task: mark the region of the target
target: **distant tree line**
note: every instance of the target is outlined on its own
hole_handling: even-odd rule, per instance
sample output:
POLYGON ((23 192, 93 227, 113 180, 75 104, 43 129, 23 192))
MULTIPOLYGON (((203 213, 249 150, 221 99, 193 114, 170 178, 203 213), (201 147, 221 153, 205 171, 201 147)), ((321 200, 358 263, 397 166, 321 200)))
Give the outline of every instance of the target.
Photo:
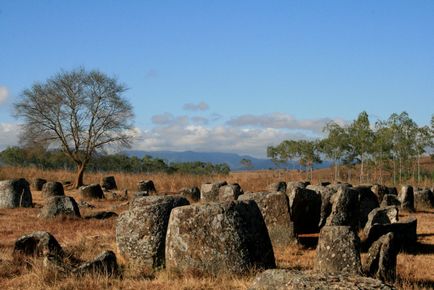
MULTIPOLYGON (((141 173, 153 173, 157 172, 172 173, 180 173, 204 175, 219 174, 227 174, 231 171, 229 167, 226 163, 215 164, 208 162, 166 162, 165 160, 148 156, 140 158, 134 156, 130 157, 123 154, 115 154, 111 155, 105 154, 96 154, 89 163, 87 169, 94 172, 106 172, 113 171, 118 172, 141 173)), ((43 169, 62 169, 72 171, 76 169, 76 164, 60 150, 46 150, 42 148, 32 148, 10 147, 0 152, 0 159, 2 163, 12 166, 21 166, 26 167, 31 166, 43 169)))
POLYGON ((413 178, 420 182, 423 175, 427 175, 431 173, 422 171, 420 161, 422 156, 432 152, 434 144, 434 115, 432 116, 430 126, 418 126, 405 111, 399 114, 394 113, 386 120, 379 120, 372 125, 369 120, 367 112, 362 111, 357 118, 348 125, 342 126, 334 122, 329 122, 323 129, 326 135, 323 139, 311 140, 285 140, 276 146, 267 146, 267 156, 277 165, 285 165, 289 161, 298 160, 299 164, 305 168, 312 179, 312 168, 315 163, 320 163, 324 159, 332 160, 334 164, 334 176, 335 180, 343 179, 340 175, 340 167, 345 167, 347 179, 351 179, 352 170, 358 165, 360 182, 372 181, 372 177, 374 172, 378 182, 383 183, 385 175, 390 176, 395 184, 409 178, 413 178))

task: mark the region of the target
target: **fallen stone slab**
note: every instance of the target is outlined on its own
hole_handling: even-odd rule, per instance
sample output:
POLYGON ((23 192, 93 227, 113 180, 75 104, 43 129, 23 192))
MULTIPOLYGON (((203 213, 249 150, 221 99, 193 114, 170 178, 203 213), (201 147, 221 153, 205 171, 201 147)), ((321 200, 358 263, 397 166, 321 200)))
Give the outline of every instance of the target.
POLYGON ((248 289, 253 290, 267 290, 271 289, 276 290, 292 290, 307 289, 311 290, 324 289, 358 290, 362 289, 367 290, 391 290, 396 288, 383 283, 379 280, 371 278, 355 275, 339 273, 335 274, 328 274, 309 271, 288 270, 280 269, 271 269, 258 274, 252 284, 248 289))
POLYGON ((97 275, 110 276, 115 276, 119 274, 119 268, 116 257, 115 253, 111 251, 105 251, 92 260, 93 261, 86 262, 71 271, 73 274, 81 276, 89 274, 97 275))
POLYGON ((114 212, 110 211, 98 211, 100 212, 95 212, 88 214, 85 216, 83 217, 86 219, 106 219, 114 217, 118 217, 118 214, 114 212))

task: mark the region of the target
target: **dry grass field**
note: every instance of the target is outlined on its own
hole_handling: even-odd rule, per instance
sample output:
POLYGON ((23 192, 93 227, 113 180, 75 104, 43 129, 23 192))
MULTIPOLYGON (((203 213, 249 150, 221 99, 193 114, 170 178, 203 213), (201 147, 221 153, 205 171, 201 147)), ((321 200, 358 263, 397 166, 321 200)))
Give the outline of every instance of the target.
MULTIPOLYGON (((255 273, 249 273, 242 277, 224 276, 215 278, 211 277, 197 277, 187 274, 181 277, 175 277, 163 270, 157 273, 141 273, 132 267, 128 267, 116 249, 115 236, 115 219, 95 220, 61 218, 49 220, 44 220, 37 217, 43 202, 41 192, 32 190, 33 198, 36 204, 35 208, 0 209, 0 289, 170 289, 246 289, 254 278, 255 273), (117 254, 118 260, 124 270, 123 278, 108 278, 101 276, 86 276, 78 278, 71 276, 63 276, 53 272, 42 266, 41 261, 35 259, 31 261, 32 267, 17 264, 13 262, 12 255, 14 242, 18 237, 38 230, 51 232, 66 251, 83 260, 91 259, 104 250, 112 250, 117 254)), ((245 191, 263 191, 269 183, 281 180, 304 180, 304 174, 296 172, 285 172, 264 171, 254 172, 232 173, 228 176, 203 176, 155 174, 147 175, 110 173, 115 176, 120 193, 127 189, 131 197, 139 180, 153 179, 159 194, 174 192, 183 187, 199 186, 203 182, 222 180, 239 183, 245 191)), ((434 287, 434 210, 412 214, 418 218, 418 247, 416 252, 399 254, 397 267, 398 279, 395 286, 404 289, 430 289, 434 287)), ((296 246, 275 250, 278 267, 296 269, 312 269, 316 250, 296 246)), ((4 168, 0 169, 0 180, 21 177, 31 180, 37 177, 42 177, 51 181, 73 179, 73 173, 62 171, 43 171, 26 168, 4 168)), ((90 201, 96 209, 81 209, 82 215, 93 211, 108 210, 120 213, 129 206, 123 201, 90 201)), ((90 173, 84 176, 87 184, 99 182, 103 174, 90 173)), ((319 180, 330 179, 330 171, 315 172, 319 180)), ((65 194, 80 200, 76 190, 66 188, 65 194)))

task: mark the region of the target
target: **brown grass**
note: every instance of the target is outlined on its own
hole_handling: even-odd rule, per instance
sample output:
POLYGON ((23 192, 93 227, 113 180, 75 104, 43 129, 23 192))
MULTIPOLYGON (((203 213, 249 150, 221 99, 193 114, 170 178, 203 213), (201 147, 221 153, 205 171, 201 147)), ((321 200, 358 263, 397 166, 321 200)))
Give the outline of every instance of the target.
MULTIPOLYGON (((138 272, 134 267, 129 267, 117 251, 115 240, 115 219, 99 220, 69 219, 63 218, 44 220, 37 217, 43 201, 40 191, 32 191, 36 208, 0 209, 0 289, 171 289, 247 289, 254 278, 254 272, 241 277, 226 276, 214 277, 198 277, 186 274, 180 278, 164 271, 153 273, 138 272), (42 266, 39 260, 31 261, 35 265, 31 268, 13 263, 12 255, 14 243, 17 238, 37 230, 49 231, 56 237, 65 250, 80 259, 88 260, 105 250, 112 250, 117 254, 119 262, 125 271, 123 278, 108 278, 101 276, 86 276, 80 279, 70 276, 62 277, 42 266)), ((133 193, 139 180, 152 179, 159 192, 175 192, 185 186, 200 186, 202 182, 221 180, 239 183, 245 191, 263 191, 269 183, 281 180, 302 180, 304 173, 293 172, 257 171, 253 172, 232 173, 227 176, 204 176, 153 174, 124 174, 114 173, 120 190, 126 189, 133 193)), ((433 287, 434 283, 434 211, 413 213, 418 219, 418 252, 399 254, 397 267, 398 277, 396 287, 406 289, 420 289, 433 287)), ((295 245, 290 247, 275 249, 275 256, 279 268, 302 269, 312 269, 316 251, 295 245)), ((0 179, 23 177, 29 180, 40 176, 49 180, 71 180, 75 174, 65 171, 41 171, 36 169, 16 168, 0 168, 0 179)), ((92 211, 109 210, 119 213, 127 209, 127 205, 117 201, 104 200, 89 202, 97 207, 93 209, 81 209, 82 215, 92 211)), ((86 174, 85 181, 88 183, 100 182, 103 173, 86 174)), ((76 190, 67 189, 66 194, 80 200, 76 190)))

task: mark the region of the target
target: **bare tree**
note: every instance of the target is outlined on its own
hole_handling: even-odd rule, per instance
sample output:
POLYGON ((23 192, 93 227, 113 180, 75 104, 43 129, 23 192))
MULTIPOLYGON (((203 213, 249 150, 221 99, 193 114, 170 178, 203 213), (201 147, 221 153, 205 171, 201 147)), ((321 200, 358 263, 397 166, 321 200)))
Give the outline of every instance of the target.
POLYGON ((54 147, 60 147, 69 158, 74 161, 77 167, 77 174, 74 184, 76 188, 83 185, 83 175, 86 168, 95 152, 104 148, 108 145, 129 146, 132 140, 131 132, 133 115, 131 104, 122 96, 126 89, 124 85, 118 83, 115 78, 111 78, 98 71, 87 71, 81 68, 70 72, 61 72, 49 79, 44 83, 35 83, 30 89, 26 89, 22 94, 21 100, 15 104, 15 113, 16 117, 23 120, 21 140, 25 145, 35 144, 54 147))

